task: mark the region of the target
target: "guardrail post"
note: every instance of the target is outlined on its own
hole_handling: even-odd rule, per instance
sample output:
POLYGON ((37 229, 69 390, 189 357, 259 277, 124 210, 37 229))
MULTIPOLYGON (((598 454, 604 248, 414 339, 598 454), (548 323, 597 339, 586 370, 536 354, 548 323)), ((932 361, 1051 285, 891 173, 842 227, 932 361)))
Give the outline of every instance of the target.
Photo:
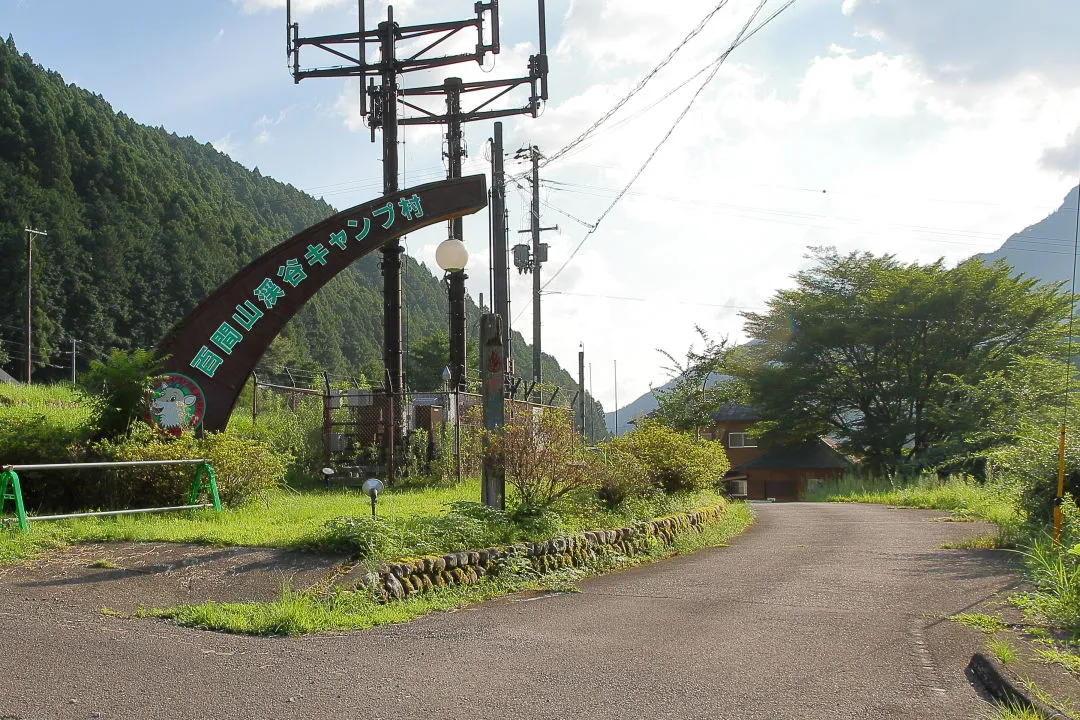
POLYGON ((215 511, 222 511, 216 480, 216 475, 212 467, 209 463, 204 462, 197 466, 193 479, 192 486, 189 498, 189 504, 196 504, 201 490, 205 489, 209 490, 215 511))
POLYGON ((25 511, 20 482, 18 476, 11 466, 0 467, 0 514, 2 514, 7 500, 11 499, 15 502, 16 513, 21 530, 25 533, 29 532, 28 522, 25 511))

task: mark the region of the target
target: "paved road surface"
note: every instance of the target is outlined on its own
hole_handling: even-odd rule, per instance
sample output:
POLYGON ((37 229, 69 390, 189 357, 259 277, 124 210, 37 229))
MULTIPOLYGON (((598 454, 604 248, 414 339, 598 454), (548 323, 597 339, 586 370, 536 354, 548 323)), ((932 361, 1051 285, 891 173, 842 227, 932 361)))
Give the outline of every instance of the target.
POLYGON ((156 621, 112 618, 23 582, 0 584, 0 718, 540 718, 881 719, 986 717, 987 707, 966 681, 962 669, 981 640, 943 617, 974 605, 1015 582, 1003 554, 939 549, 944 541, 987 531, 981 524, 933 522, 940 513, 845 505, 779 504, 756 506, 760 521, 729 548, 714 549, 585 582, 581 594, 510 598, 393 627, 346 635, 286 639, 237 637, 178 628, 156 621))

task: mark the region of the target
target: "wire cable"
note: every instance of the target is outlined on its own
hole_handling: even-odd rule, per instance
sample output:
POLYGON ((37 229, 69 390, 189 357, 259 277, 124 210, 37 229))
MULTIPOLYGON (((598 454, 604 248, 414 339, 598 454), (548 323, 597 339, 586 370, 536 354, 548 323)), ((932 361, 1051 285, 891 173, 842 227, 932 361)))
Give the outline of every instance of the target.
POLYGON ((721 0, 717 5, 713 7, 691 32, 682 39, 668 54, 663 60, 638 81, 638 84, 582 133, 562 148, 546 158, 540 167, 548 165, 567 153, 586 140, 620 109, 643 89, 663 68, 667 66, 682 49, 692 40, 703 31, 710 21, 728 4, 729 0, 721 0))
POLYGON ((542 290, 549 286, 562 272, 575 257, 586 242, 648 167, 688 114, 699 97, 712 82, 719 70, 731 53, 795 3, 797 0, 787 0, 767 18, 751 30, 751 26, 764 8, 768 0, 760 0, 758 4, 730 45, 713 63, 712 69, 663 137, 629 181, 600 215, 591 230, 589 230, 555 273, 551 275, 541 287, 542 290))

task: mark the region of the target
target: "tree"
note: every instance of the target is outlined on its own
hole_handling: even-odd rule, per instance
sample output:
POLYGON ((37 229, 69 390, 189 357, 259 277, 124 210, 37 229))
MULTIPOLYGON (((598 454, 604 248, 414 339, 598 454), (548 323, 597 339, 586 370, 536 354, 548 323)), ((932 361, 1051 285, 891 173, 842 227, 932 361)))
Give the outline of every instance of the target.
POLYGON ((767 313, 744 313, 746 334, 758 341, 746 346, 736 373, 748 383, 754 403, 768 419, 759 429, 770 436, 796 440, 830 432, 844 440, 849 449, 863 456, 870 472, 890 472, 934 466, 969 458, 1008 441, 1017 430, 1017 417, 1032 406, 1058 403, 1067 377, 1063 345, 1071 299, 1057 286, 1038 285, 1035 279, 1013 278, 1009 266, 999 262, 989 267, 974 259, 947 269, 941 260, 927 265, 899 263, 894 256, 863 253, 840 254, 833 248, 816 248, 810 257, 816 264, 795 276, 796 288, 779 292, 769 301, 767 313))
POLYGON ((410 386, 415 390, 424 391, 436 390, 442 388, 444 383, 442 375, 449 362, 449 341, 446 333, 438 331, 412 344, 405 359, 406 375, 410 386))
POLYGON ((694 327, 702 342, 702 348, 699 352, 692 345, 687 351, 685 360, 680 361, 663 349, 658 350, 671 363, 665 369, 673 379, 671 387, 656 393, 658 408, 653 415, 656 420, 676 430, 690 432, 712 424, 711 415, 722 405, 729 402, 747 402, 749 395, 747 385, 731 374, 728 369, 728 357, 735 350, 725 338, 718 341, 714 340, 700 327, 694 327))

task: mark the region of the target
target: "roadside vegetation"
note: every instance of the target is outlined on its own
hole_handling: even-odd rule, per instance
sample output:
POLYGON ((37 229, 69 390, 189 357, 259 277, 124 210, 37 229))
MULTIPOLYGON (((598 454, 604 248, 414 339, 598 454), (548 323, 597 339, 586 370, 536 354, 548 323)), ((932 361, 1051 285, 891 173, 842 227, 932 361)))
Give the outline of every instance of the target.
MULTIPOLYGON (((855 463, 849 477, 810 490, 806 500, 869 503, 947 511, 949 521, 987 520, 995 531, 957 545, 967 548, 1006 548, 1015 552, 1031 589, 1011 599, 1024 613, 1026 630, 1049 629, 1041 659, 1072 670, 1080 642, 1080 542, 1074 498, 1080 491, 1080 413, 1070 312, 1076 299, 1060 286, 1017 275, 1004 263, 986 265, 974 259, 947 268, 944 262, 903 264, 894 256, 813 248, 808 268, 794 275, 793 287, 774 293, 765 311, 743 313, 747 343, 737 347, 699 331, 703 342, 680 362, 665 352, 677 376, 672 389, 661 397, 657 418, 676 428, 706 427, 724 402, 749 403, 763 419, 748 429, 763 448, 828 436, 855 463), (1065 421, 1065 498, 1057 501, 1059 431, 1065 421), (1059 543, 1051 539, 1051 517, 1058 501, 1065 521, 1059 543)), ((991 631, 989 652, 1004 659, 1016 655, 1005 630, 991 631)))
MULTIPOLYGON (((199 439, 190 434, 168 437, 142 422, 138 405, 156 365, 151 355, 118 352, 88 373, 81 387, 0 387, 0 459, 15 463, 210 457, 215 468, 225 509, 31 523, 27 536, 14 529, 0 534, 0 562, 15 562, 46 549, 79 542, 155 541, 264 546, 339 554, 374 566, 401 557, 443 553, 550 538, 591 529, 608 529, 727 502, 717 483, 729 466, 722 448, 648 422, 614 442, 587 451, 573 432, 570 414, 557 409, 521 414, 507 423, 504 434, 491 445, 506 461, 509 498, 506 512, 479 505, 480 486, 475 476, 458 483, 444 457, 425 468, 419 466, 379 497, 377 518, 371 518, 368 497, 353 489, 326 490, 315 476, 322 460, 321 405, 264 400, 256 420, 241 408, 226 431, 199 439)), ((176 505, 190 489, 192 468, 157 467, 116 471, 26 472, 22 487, 32 512, 176 505)), ((468 437, 462 445, 480 445, 479 437, 468 437)))
POLYGON ((354 630, 404 622, 437 611, 445 611, 506 594, 527 591, 570 593, 577 591, 577 582, 591 576, 709 547, 722 546, 732 537, 742 532, 754 519, 749 507, 743 503, 732 503, 722 519, 710 524, 700 533, 686 533, 680 536, 672 548, 658 547, 648 553, 629 557, 616 554, 602 555, 593 565, 538 574, 522 559, 518 563, 508 562, 501 571, 487 576, 476 585, 447 587, 433 593, 423 593, 392 603, 382 602, 368 591, 297 592, 284 588, 280 600, 268 603, 206 603, 151 611, 156 615, 187 626, 227 632, 267 635, 289 635, 354 630))

